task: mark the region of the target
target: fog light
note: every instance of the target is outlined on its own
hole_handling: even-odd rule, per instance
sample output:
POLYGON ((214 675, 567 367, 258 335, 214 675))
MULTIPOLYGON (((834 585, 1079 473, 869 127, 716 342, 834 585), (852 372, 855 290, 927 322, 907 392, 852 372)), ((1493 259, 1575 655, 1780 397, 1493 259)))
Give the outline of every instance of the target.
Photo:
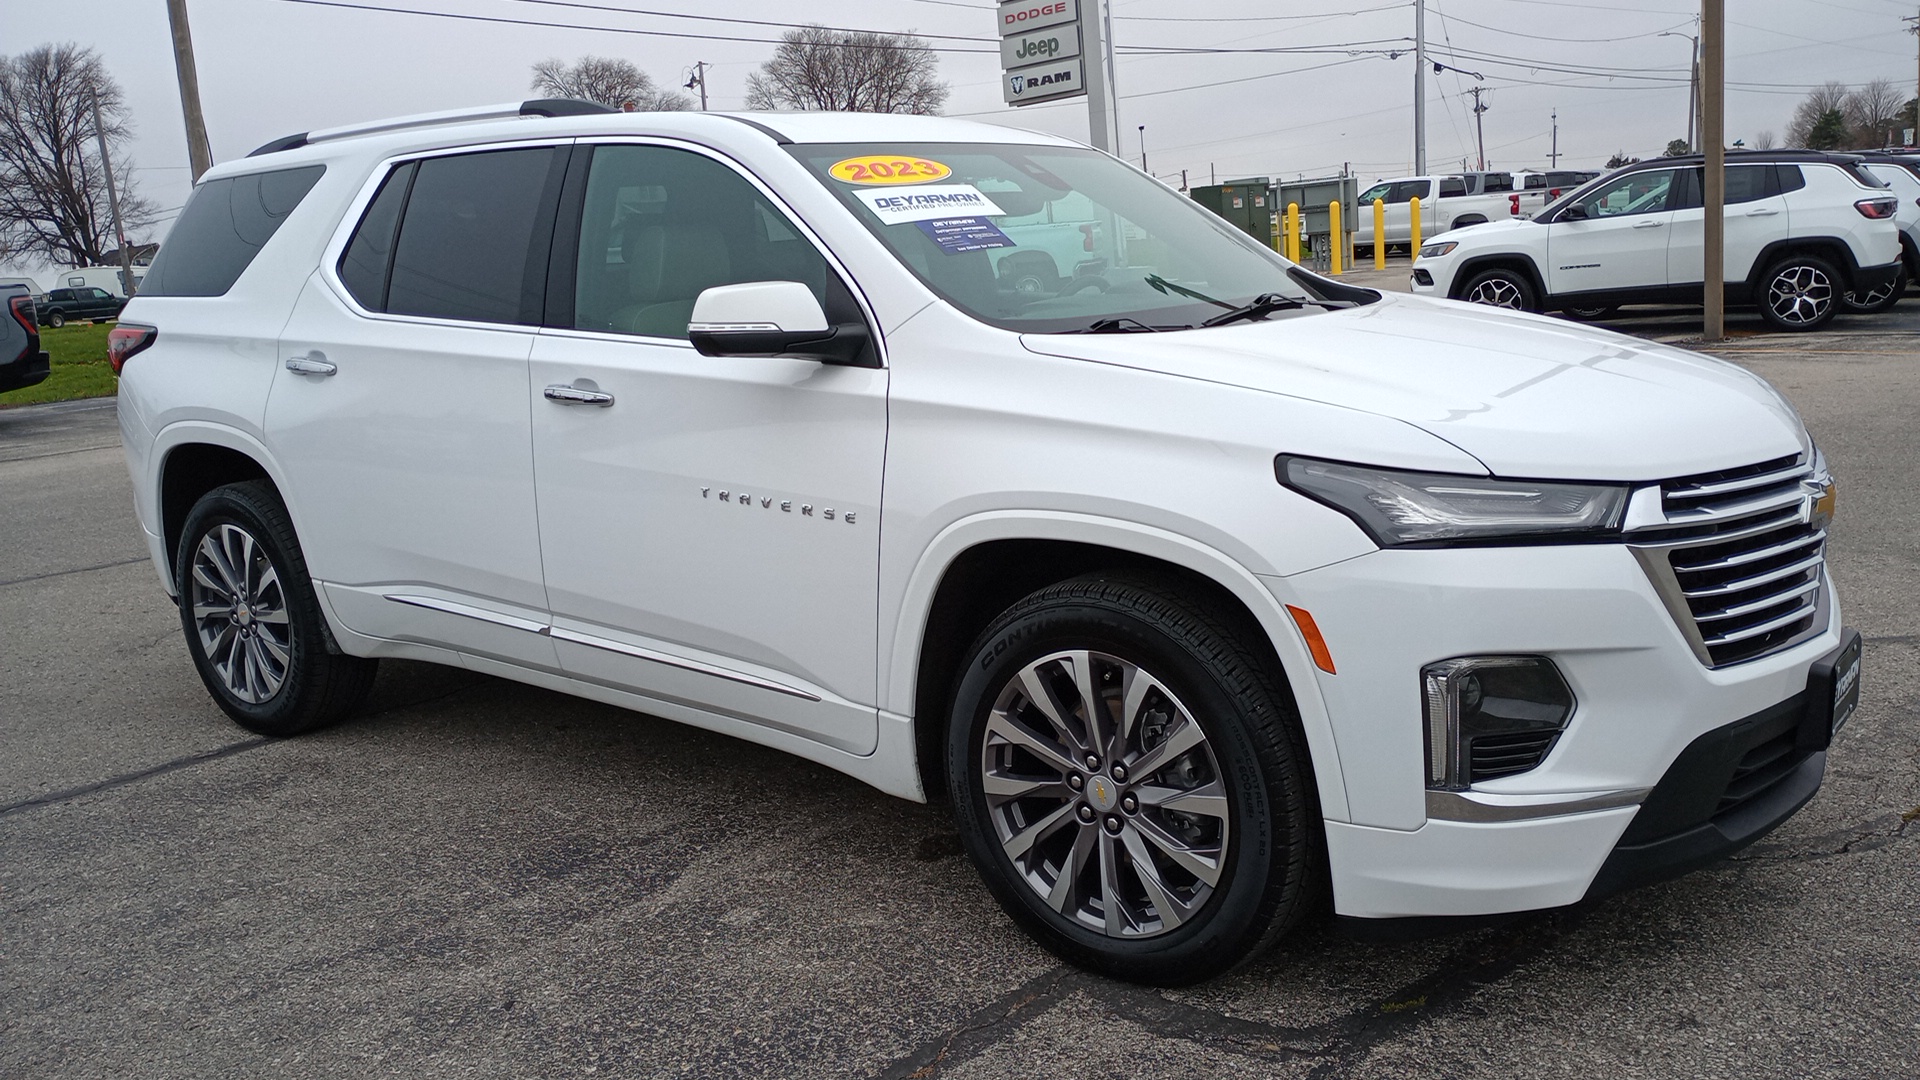
POLYGON ((1428 665, 1422 670, 1429 789, 1461 790, 1476 782, 1528 771, 1543 761, 1572 714, 1575 700, 1563 677, 1550 659, 1534 656, 1461 657, 1428 665))

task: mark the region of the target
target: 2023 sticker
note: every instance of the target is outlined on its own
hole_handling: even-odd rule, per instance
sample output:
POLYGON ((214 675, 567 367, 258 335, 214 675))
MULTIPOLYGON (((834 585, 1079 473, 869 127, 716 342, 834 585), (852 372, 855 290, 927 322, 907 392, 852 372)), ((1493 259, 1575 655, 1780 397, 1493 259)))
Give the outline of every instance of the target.
POLYGON ((841 160, 829 167, 829 174, 842 182, 866 185, 915 184, 940 180, 951 175, 952 170, 944 164, 923 158, 886 155, 869 155, 841 160))

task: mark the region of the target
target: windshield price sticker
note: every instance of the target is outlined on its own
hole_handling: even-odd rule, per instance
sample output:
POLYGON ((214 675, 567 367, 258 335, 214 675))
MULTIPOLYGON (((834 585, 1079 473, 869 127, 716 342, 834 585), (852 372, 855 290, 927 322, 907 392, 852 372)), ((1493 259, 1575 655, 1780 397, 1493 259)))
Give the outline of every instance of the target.
POLYGON ((944 218, 987 216, 1005 216, 1005 211, 971 184, 918 187, 908 191, 865 190, 852 193, 872 211, 881 222, 889 225, 944 218))
POLYGON ((962 217, 958 218, 935 218, 916 222, 917 227, 946 252, 951 254, 1018 246, 991 221, 982 217, 962 217))
POLYGON ((841 160, 830 166, 827 172, 834 178, 846 183, 868 185, 886 185, 919 184, 943 179, 951 175, 952 170, 944 164, 922 158, 891 155, 868 155, 841 160))

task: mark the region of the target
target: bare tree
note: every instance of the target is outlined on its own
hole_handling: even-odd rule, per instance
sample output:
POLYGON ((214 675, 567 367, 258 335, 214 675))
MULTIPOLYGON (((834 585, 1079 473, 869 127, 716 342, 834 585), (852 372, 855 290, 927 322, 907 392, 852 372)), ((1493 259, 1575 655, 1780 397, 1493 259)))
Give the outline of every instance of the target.
POLYGON ((1838 81, 1829 81, 1810 92, 1796 108, 1786 130, 1786 144, 1795 147, 1807 147, 1815 127, 1820 123, 1825 114, 1831 111, 1840 112, 1844 117, 1846 104, 1851 93, 1845 84, 1838 81))
POLYGON ((130 158, 116 149, 130 138, 131 130, 121 93, 94 51, 70 44, 44 46, 13 57, 0 57, 0 247, 19 255, 77 267, 101 263, 107 251, 119 247, 113 233, 105 180, 97 150, 94 101, 114 164, 123 221, 129 234, 150 224, 154 208, 137 194, 130 158))
POLYGON ((1848 96, 1841 110, 1853 137, 1852 146, 1870 148, 1885 145, 1892 130, 1900 125, 1899 118, 1904 102, 1904 94, 1890 79, 1878 78, 1863 85, 1848 96))
POLYGON ((748 78, 747 108, 761 110, 805 110, 937 114, 949 95, 949 86, 937 80, 938 58, 923 39, 909 35, 838 32, 815 25, 785 32, 773 58, 748 78))
POLYGON ((533 65, 532 89, 555 97, 587 100, 613 108, 643 111, 683 111, 693 108, 693 101, 687 95, 658 87, 650 76, 625 59, 585 56, 571 66, 559 59, 548 59, 533 65))
POLYGON ((1770 150, 1776 148, 1777 140, 1775 133, 1771 130, 1763 130, 1756 135, 1753 144, 1754 149, 1761 150, 1770 150))

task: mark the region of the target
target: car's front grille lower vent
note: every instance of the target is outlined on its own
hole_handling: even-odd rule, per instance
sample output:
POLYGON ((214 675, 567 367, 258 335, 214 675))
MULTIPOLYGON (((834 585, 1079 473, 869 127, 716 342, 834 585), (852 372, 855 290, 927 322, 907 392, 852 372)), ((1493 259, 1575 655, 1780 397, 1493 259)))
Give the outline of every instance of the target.
POLYGON ((1558 738, 1560 730, 1548 730, 1474 736, 1470 749, 1471 782, 1475 783, 1527 771, 1539 765, 1558 738))
POLYGON ((1798 457, 1786 457, 1742 468, 1668 481, 1660 489, 1666 524, 1634 536, 1665 556, 1660 580, 1676 618, 1686 618, 1689 636, 1710 666, 1721 667, 1765 656, 1809 636, 1821 607, 1826 532, 1809 523, 1811 467, 1798 457))

